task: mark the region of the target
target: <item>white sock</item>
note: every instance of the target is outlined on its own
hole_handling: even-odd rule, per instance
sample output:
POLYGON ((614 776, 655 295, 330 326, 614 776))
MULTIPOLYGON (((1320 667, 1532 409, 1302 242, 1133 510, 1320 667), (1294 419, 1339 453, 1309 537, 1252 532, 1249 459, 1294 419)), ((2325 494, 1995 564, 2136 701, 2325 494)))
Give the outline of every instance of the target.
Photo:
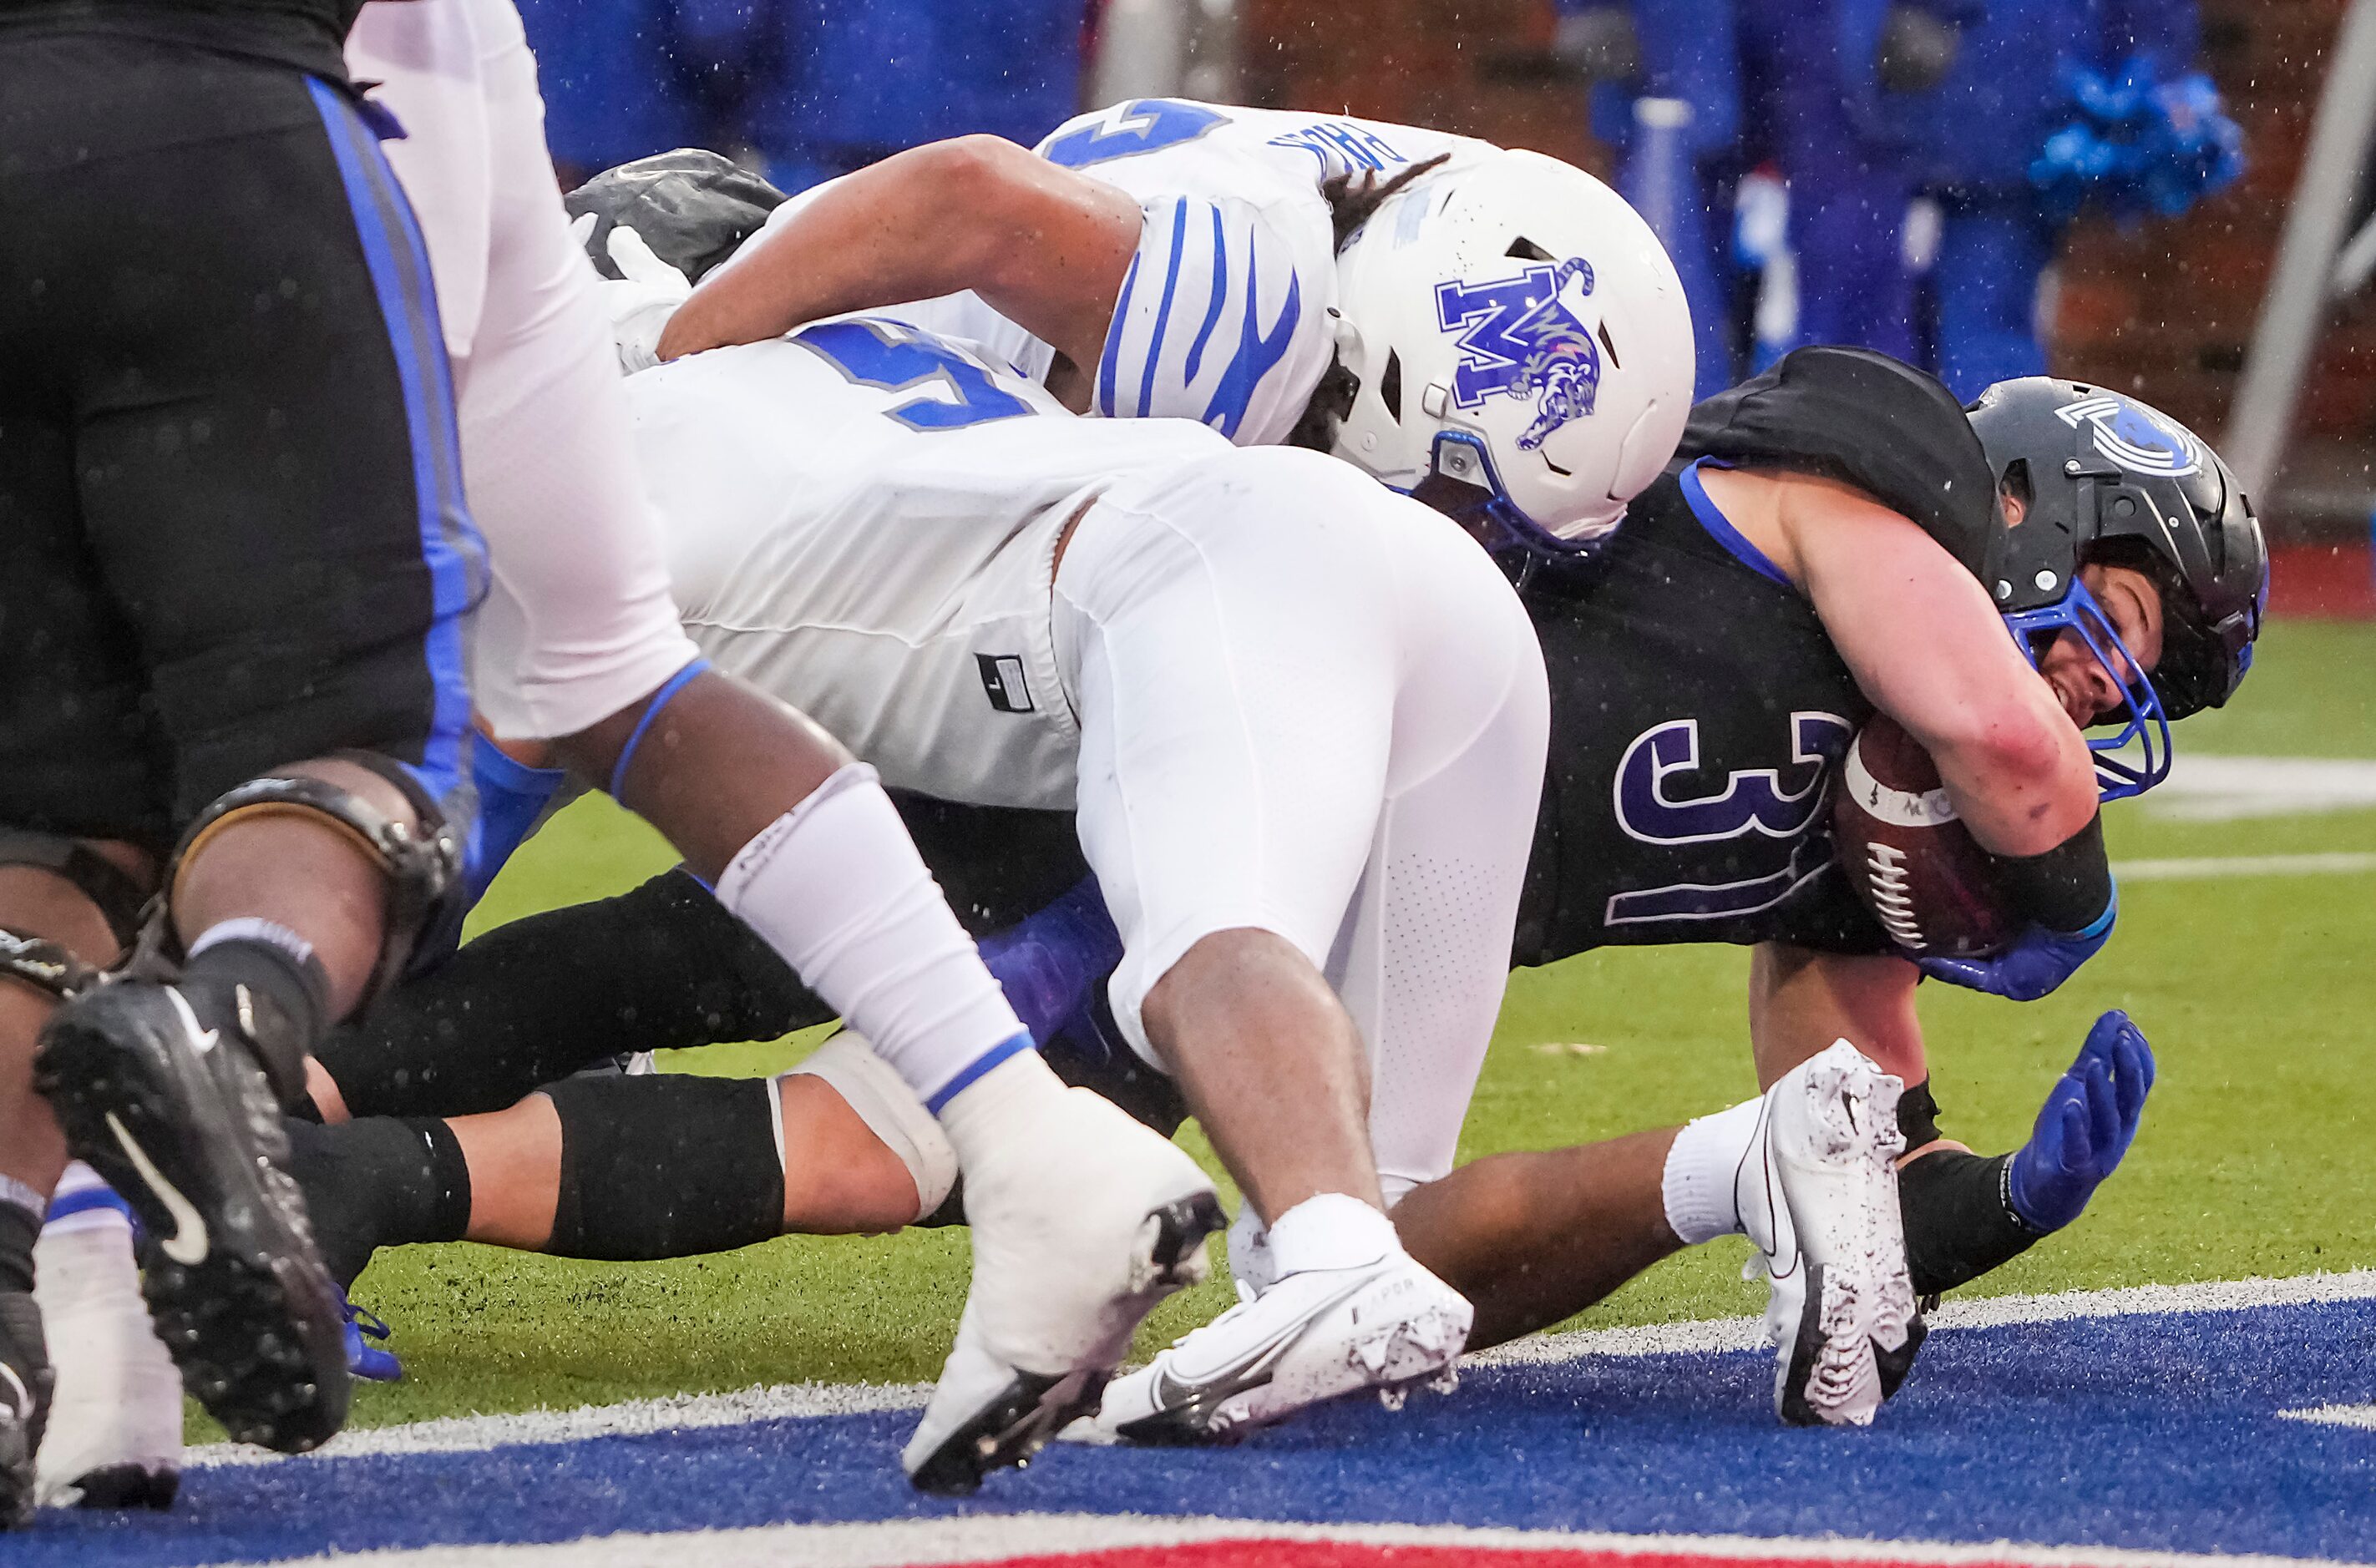
POLYGON ((854 763, 838 771, 795 808, 757 835, 729 864, 715 888, 719 901, 757 932, 849 1025, 861 1032, 918 1098, 937 1113, 949 1098, 1002 1060, 1031 1050, 1032 1042, 941 894, 871 766, 854 763))
POLYGON ((1274 1273, 1280 1277, 1309 1270, 1356 1267, 1401 1251, 1401 1243, 1390 1219, 1375 1206, 1345 1194, 1322 1194, 1307 1199, 1279 1216, 1267 1229, 1267 1247, 1274 1273))
POLYGON ((1692 1122, 1678 1133, 1663 1170, 1662 1191, 1667 1222, 1685 1244, 1698 1244, 1717 1236, 1740 1232, 1743 1229, 1739 1212, 1736 1186, 1740 1167, 1750 1156, 1764 1103, 1761 1098, 1692 1122))

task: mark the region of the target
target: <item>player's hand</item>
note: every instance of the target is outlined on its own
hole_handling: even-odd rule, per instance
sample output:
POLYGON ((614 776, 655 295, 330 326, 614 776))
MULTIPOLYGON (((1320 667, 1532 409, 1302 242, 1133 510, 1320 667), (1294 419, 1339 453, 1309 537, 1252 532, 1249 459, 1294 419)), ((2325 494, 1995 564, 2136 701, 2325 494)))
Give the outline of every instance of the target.
MULTIPOLYGON (((623 372, 631 374, 658 365, 658 344, 669 319, 692 292, 692 285, 683 273, 658 256, 636 230, 619 223, 607 234, 607 253, 622 278, 601 279, 599 285, 623 372)), ((585 213, 573 221, 572 235, 583 247, 596 224, 596 214, 585 213)))
POLYGON ((2006 950, 1990 958, 1969 959, 1930 956, 1916 959, 1924 976, 2020 1002, 2035 1001, 2049 994, 2106 944, 2116 921, 2117 896, 2101 917, 2081 932, 2055 932, 2033 921, 2006 950))
POLYGON ((2099 1184, 2114 1171, 2132 1142, 2156 1074, 2155 1059, 2145 1039, 2124 1012, 2111 1010, 2097 1020, 2072 1067, 2057 1081, 2038 1116, 2031 1140, 2013 1155, 2006 1173, 2006 1197, 2018 1218, 2037 1230, 2052 1232, 2078 1218, 2099 1184))

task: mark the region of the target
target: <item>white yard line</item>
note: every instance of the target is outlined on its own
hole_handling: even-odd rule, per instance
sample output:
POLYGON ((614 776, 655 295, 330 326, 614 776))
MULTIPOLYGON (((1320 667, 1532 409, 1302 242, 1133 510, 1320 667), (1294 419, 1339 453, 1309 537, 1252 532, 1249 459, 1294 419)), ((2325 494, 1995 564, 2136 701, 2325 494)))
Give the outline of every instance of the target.
POLYGON ((2038 1568, 2301 1568, 2313 1560, 2113 1549, 2049 1547, 2006 1542, 1982 1544, 1554 1531, 1419 1526, 1316 1525, 1190 1516, 1016 1515, 857 1524, 766 1526, 666 1534, 621 1535, 538 1545, 466 1545, 344 1553, 288 1561, 360 1568, 634 1568, 659 1562, 698 1561, 706 1568, 893 1568, 897 1565, 995 1562, 1027 1554, 1062 1554, 1215 1541, 1336 1541, 1388 1547, 1463 1547, 1476 1551, 1566 1550, 1635 1555, 1696 1555, 1749 1560, 2035 1565, 2038 1568))
POLYGON ((2114 862, 2114 873, 2123 883, 2243 877, 2279 877, 2328 874, 2359 874, 2376 872, 2376 853, 2322 852, 2263 856, 2200 857, 2131 860, 2114 862))
MULTIPOLYGON (((573 1409, 453 1418, 348 1432, 306 1459, 421 1453, 462 1452, 605 1436, 701 1429, 767 1420, 921 1408, 930 1391, 928 1384, 802 1384, 761 1387, 719 1395, 683 1396, 573 1409)), ((2106 1316, 2228 1311, 2376 1297, 2376 1268, 2347 1273, 1959 1301, 1948 1303, 1930 1321, 1942 1331, 2106 1316)), ((1555 1364, 1588 1357, 1719 1352, 1764 1348, 1762 1320, 1743 1317, 1543 1335, 1470 1358, 1473 1366, 1555 1364)), ((188 1451, 184 1467, 286 1462, 283 1456, 249 1447, 213 1443, 188 1451)))
POLYGON ((2142 807, 2153 815, 2180 820, 2216 821, 2376 807, 2376 760, 2287 757, 2207 756, 2182 751, 2175 759, 2170 776, 2145 799, 2142 807))
MULTIPOLYGON (((829 1416, 922 1408, 931 1391, 931 1384, 804 1384, 760 1386, 724 1394, 676 1396, 559 1411, 545 1409, 505 1414, 442 1418, 421 1422, 344 1432, 307 1458, 474 1451, 596 1437, 703 1429, 784 1418, 829 1416)), ((184 1467, 279 1463, 289 1457, 250 1446, 220 1443, 193 1448, 185 1453, 184 1467)))
MULTIPOLYGON (((1935 1331, 1949 1331, 2097 1317, 2228 1311, 2376 1297, 2376 1269, 2273 1278, 1949 1301, 1930 1320, 1935 1331)), ((1543 1335, 1467 1358, 1471 1366, 1559 1363, 1585 1357, 1699 1353, 1762 1348, 1766 1345, 1761 1318, 1743 1317, 1543 1335)))
POLYGON ((2285 1418, 2302 1421, 2376 1431, 2376 1405, 2329 1405, 2279 1412, 2285 1418))

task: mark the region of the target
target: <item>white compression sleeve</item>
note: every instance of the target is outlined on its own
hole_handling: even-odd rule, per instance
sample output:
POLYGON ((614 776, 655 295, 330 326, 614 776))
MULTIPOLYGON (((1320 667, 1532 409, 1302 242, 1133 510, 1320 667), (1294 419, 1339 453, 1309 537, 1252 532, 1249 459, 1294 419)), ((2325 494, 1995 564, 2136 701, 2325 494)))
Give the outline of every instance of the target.
POLYGON ((850 1026, 861 1032, 921 1101, 933 1110, 987 1068, 1032 1042, 950 909, 871 766, 853 763, 836 773, 796 807, 758 834, 730 863, 715 889, 720 902, 754 930, 850 1026))

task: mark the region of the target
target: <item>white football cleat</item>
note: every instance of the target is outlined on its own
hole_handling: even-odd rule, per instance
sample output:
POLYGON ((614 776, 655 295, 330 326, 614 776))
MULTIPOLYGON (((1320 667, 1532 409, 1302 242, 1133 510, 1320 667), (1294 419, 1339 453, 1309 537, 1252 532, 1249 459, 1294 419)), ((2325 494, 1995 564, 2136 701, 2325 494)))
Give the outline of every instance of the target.
POLYGON ((1749 1264, 1746 1277, 1765 1274, 1771 1289, 1765 1320, 1769 1341, 1776 1345, 1776 1411, 1788 1424, 1867 1425, 1905 1378, 1925 1333, 1907 1268, 1895 1163, 1905 1147, 1895 1113, 1904 1085, 1842 1039, 1780 1078, 1765 1095, 1756 1137, 1736 1180, 1736 1198, 1745 1229, 1761 1253, 1749 1264))
POLYGON ((968 1087, 943 1122, 960 1155, 966 1215, 972 1235, 973 1278, 951 1357, 901 1460, 914 1486, 930 1492, 970 1493, 992 1468, 1024 1464, 1057 1431, 1094 1408, 1140 1321, 1166 1296, 1206 1277, 1206 1241, 1226 1220, 1211 1182, 1183 1152, 1087 1089, 1063 1088, 1034 1053, 968 1087))
POLYGON ((1409 1384, 1426 1378, 1449 1390, 1474 1317, 1469 1301, 1399 1249, 1371 1263, 1351 1268, 1305 1270, 1276 1279, 1258 1294, 1240 1284, 1240 1304, 1175 1343, 1146 1366, 1112 1382, 1097 1413, 1063 1434, 1069 1441, 1178 1445, 1228 1442, 1329 1398, 1375 1387, 1394 1408, 1409 1384))
POLYGON ((43 1315, 56 1380, 53 1400, 37 1462, 37 1496, 45 1506, 170 1508, 177 1490, 183 1446, 184 1396, 179 1372, 155 1332, 142 1295, 128 1226, 118 1215, 94 1213, 65 1227, 45 1228, 36 1247, 37 1299, 43 1315))

